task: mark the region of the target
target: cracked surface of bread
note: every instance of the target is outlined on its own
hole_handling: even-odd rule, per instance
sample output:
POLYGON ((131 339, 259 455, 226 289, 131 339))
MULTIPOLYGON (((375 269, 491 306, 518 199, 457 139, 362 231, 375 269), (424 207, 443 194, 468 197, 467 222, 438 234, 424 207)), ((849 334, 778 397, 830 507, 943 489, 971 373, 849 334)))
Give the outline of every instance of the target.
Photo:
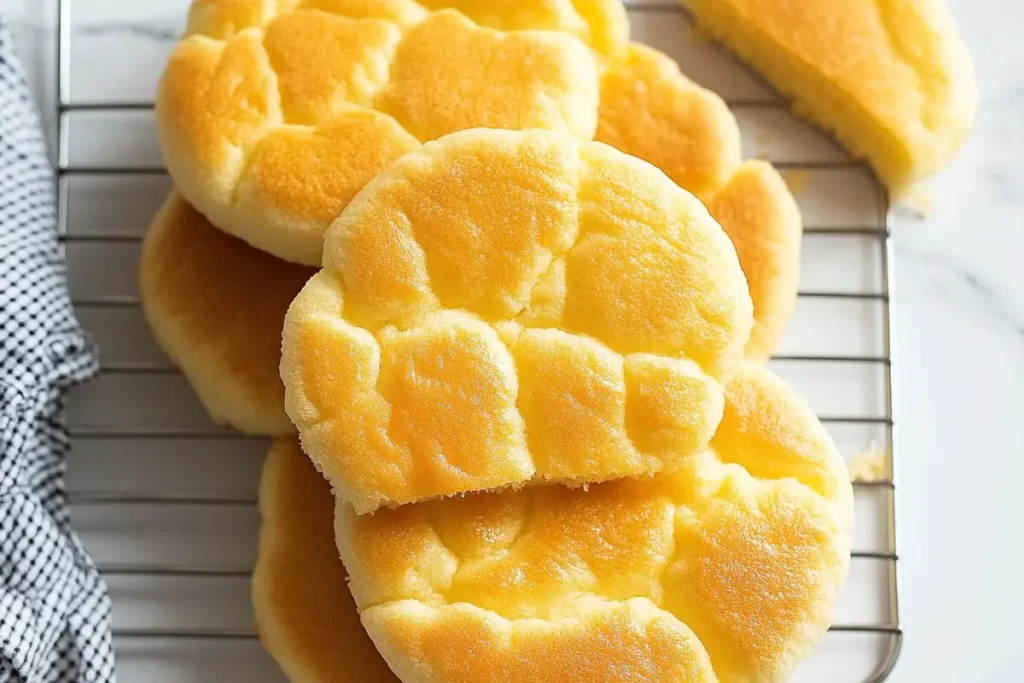
POLYGON ((511 0, 422 0, 421 4, 434 10, 446 8, 457 9, 479 24, 503 30, 518 29, 540 29, 564 31, 576 36, 605 58, 619 57, 628 42, 628 21, 625 8, 619 0, 511 0))
POLYGON ((393 670, 407 683, 490 681, 726 681, 730 683, 780 681, 807 655, 830 624, 836 595, 847 571, 853 494, 844 464, 823 426, 791 388, 765 369, 747 364, 727 384, 725 415, 709 449, 688 459, 677 472, 592 485, 588 490, 549 485, 420 503, 358 516, 340 499, 336 508, 336 539, 365 628, 393 670))
POLYGON ((428 498, 547 480, 579 484, 670 469, 708 444, 722 412, 722 384, 740 363, 752 323, 752 302, 733 246, 702 204, 649 164, 599 143, 578 144, 572 136, 546 131, 471 130, 453 134, 403 157, 370 183, 331 227, 325 239, 324 269, 310 280, 289 308, 283 332, 282 375, 288 414, 298 427, 306 451, 343 497, 361 512, 428 498))
POLYGON ((139 277, 143 312, 160 346, 185 375, 213 420, 231 425, 249 434, 286 435, 295 431, 284 410, 284 389, 278 372, 281 330, 288 305, 314 271, 308 268, 276 259, 216 229, 177 193, 172 193, 155 217, 143 240, 139 277))
POLYGON ((156 122, 166 165, 180 192, 216 226, 286 260, 319 266, 323 231, 365 184, 394 159, 424 142, 461 129, 476 127, 553 129, 590 141, 596 128, 598 97, 597 65, 591 49, 569 33, 584 34, 613 53, 613 45, 625 42, 624 10, 613 0, 542 0, 494 5, 488 14, 483 4, 466 0, 454 3, 491 23, 511 29, 534 25, 555 30, 500 30, 479 26, 454 9, 428 11, 409 0, 197 0, 192 6, 187 34, 171 54, 157 91, 156 122))
POLYGON ((826 3, 813 0, 682 0, 695 16, 699 25, 738 53, 786 95, 794 99, 796 112, 831 130, 854 156, 869 159, 881 178, 897 195, 949 163, 963 142, 974 122, 978 95, 970 57, 942 0, 834 0, 826 3))
MULTIPOLYGON (((290 103, 281 117, 291 112, 304 125, 282 126, 261 133, 234 192, 230 182, 219 191, 224 204, 233 203, 224 223, 240 222, 236 233, 269 226, 253 243, 293 260, 320 265, 320 235, 363 184, 390 161, 419 145, 414 120, 428 118, 422 87, 414 94, 400 87, 387 98, 409 98, 414 115, 399 119, 366 108, 373 80, 346 80, 345 64, 358 62, 382 78, 381 64, 370 61, 373 46, 387 43, 383 23, 392 22, 407 32, 427 14, 415 3, 397 0, 339 0, 301 3, 302 8, 335 12, 354 18, 383 20, 369 25, 353 23, 351 29, 377 31, 377 42, 347 41, 348 49, 333 56, 334 70, 300 57, 330 53, 333 44, 326 34, 316 36, 326 44, 314 46, 304 34, 311 21, 307 15, 291 16, 295 2, 269 4, 261 0, 206 0, 193 3, 190 34, 239 41, 238 32, 271 24, 264 41, 272 66, 282 74, 280 101, 290 103), (339 97, 325 98, 317 95, 336 80, 347 85, 339 97), (361 106, 345 107, 345 96, 361 106), (326 116, 322 125, 305 125, 326 116)), ((624 10, 618 0, 533 0, 526 2, 459 0, 433 0, 424 4, 431 9, 456 8, 481 25, 499 29, 549 29, 572 33, 594 48, 603 64, 596 138, 652 163, 705 202, 727 185, 741 163, 738 125, 720 97, 686 79, 672 60, 649 47, 628 43, 624 10)), ((743 211, 724 211, 716 217, 737 244, 764 245, 759 233, 770 232, 774 248, 763 255, 748 248, 740 252, 741 264, 751 284, 756 320, 750 343, 750 358, 765 360, 779 337, 795 301, 800 231, 797 207, 769 168, 759 168, 761 204, 745 198, 743 211), (768 276, 763 284, 755 281, 765 273, 791 272, 788 278, 768 276)), ((414 42, 407 51, 415 65, 440 64, 439 70, 418 72, 440 88, 446 83, 449 58, 441 59, 437 42, 414 42)), ((474 113, 453 111, 446 128, 457 127, 474 113)), ((444 46, 449 54, 471 51, 464 41, 444 46)), ((246 72, 244 68, 221 58, 227 70, 246 72)), ((244 106, 260 108, 263 103, 239 100, 244 106)), ((246 159, 222 161, 242 168, 246 159)), ((460 95, 461 102, 474 102, 475 96, 460 95)), ((214 53, 187 61, 213 60, 214 53)))
MULTIPOLYGON (((334 540, 334 500, 327 482, 320 476, 293 437, 276 439, 266 459, 260 486, 261 527, 258 559, 253 577, 252 596, 256 622, 263 644, 293 683, 398 683, 399 679, 392 673, 362 626, 334 540)), ((591 681, 600 670, 600 662, 586 662, 585 655, 603 651, 591 649, 592 643, 612 639, 632 650, 645 647, 667 664, 662 671, 678 681, 711 680, 698 674, 708 661, 688 630, 640 601, 610 610, 601 601, 582 599, 580 610, 604 611, 570 636, 565 628, 549 630, 548 642, 557 650, 579 659, 570 679, 568 671, 551 680, 591 681), (572 637, 576 643, 556 642, 572 637)), ((631 662, 616 680, 644 680, 629 676, 640 668, 631 662)), ((469 681, 492 681, 490 670, 482 668, 469 681)), ((455 655, 463 653, 458 642, 452 644, 455 655)), ((530 662, 543 653, 526 655, 530 662)))
POLYGON ((221 232, 177 194, 171 193, 145 233, 139 265, 139 287, 143 313, 159 345, 183 373, 215 423, 228 424, 247 433, 275 435, 293 433, 295 429, 285 412, 285 388, 278 370, 281 360, 281 331, 289 304, 314 271, 310 268, 279 260, 221 232))
MULTIPOLYGON (((731 237, 750 286, 755 322, 747 348, 747 357, 759 361, 767 360, 784 326, 795 299, 799 265, 799 214, 773 169, 763 161, 740 162, 736 121, 716 96, 685 79, 669 59, 652 50, 632 44, 625 58, 615 62, 604 72, 598 138, 657 165, 685 189, 701 188, 709 210, 731 237), (649 145, 650 140, 668 141, 663 145, 649 145)), ((284 274, 281 291, 297 290, 313 270, 292 267, 246 248, 239 241, 211 233, 213 227, 179 197, 172 201, 175 220, 194 224, 164 226, 157 230, 177 235, 173 246, 158 249, 182 260, 176 279, 197 305, 193 314, 207 321, 204 342, 163 329, 167 326, 153 320, 160 342, 173 358, 185 358, 186 373, 214 418, 253 433, 281 434, 294 431, 283 410, 283 389, 276 379, 279 356, 271 336, 271 317, 287 308, 281 296, 271 297, 270 306, 249 296, 260 269, 284 274), (210 308, 189 284, 196 282, 208 283, 222 274, 221 260, 241 260, 243 272, 252 273, 240 287, 228 287, 223 309, 210 308), (189 349, 212 351, 215 336, 222 356, 251 359, 249 369, 234 364, 235 371, 226 373, 201 357, 194 361, 189 349), (230 325, 223 336, 213 334, 215 320, 259 320, 251 335, 232 334, 230 325)), ((290 147, 287 136, 322 136, 325 151, 337 156, 327 162, 343 168, 348 154, 342 143, 332 145, 330 125, 317 133, 294 131, 262 145, 260 154, 279 157, 264 168, 308 163, 300 158, 303 147, 290 147)), ((352 111, 348 121, 372 124, 375 120, 369 112, 352 111)), ((274 183, 273 173, 260 183, 274 183)), ((159 299, 152 308, 162 309, 159 299)))
POLYGON ((347 574, 336 550, 333 527, 334 499, 329 486, 301 451, 295 436, 276 439, 266 459, 260 484, 259 499, 262 520, 257 561, 252 579, 252 599, 257 627, 263 645, 284 671, 292 683, 400 683, 377 652, 360 622, 356 606, 347 585, 347 574))
POLYGON ((693 83, 681 73, 675 62, 660 52, 638 44, 630 44, 622 58, 612 63, 602 75, 597 139, 656 165, 680 186, 701 198, 733 242, 749 284, 754 308, 755 323, 746 350, 747 357, 757 362, 767 361, 777 345, 795 305, 799 280, 802 221, 796 202, 780 175, 769 163, 757 160, 741 161, 740 134, 736 120, 718 95, 693 83))

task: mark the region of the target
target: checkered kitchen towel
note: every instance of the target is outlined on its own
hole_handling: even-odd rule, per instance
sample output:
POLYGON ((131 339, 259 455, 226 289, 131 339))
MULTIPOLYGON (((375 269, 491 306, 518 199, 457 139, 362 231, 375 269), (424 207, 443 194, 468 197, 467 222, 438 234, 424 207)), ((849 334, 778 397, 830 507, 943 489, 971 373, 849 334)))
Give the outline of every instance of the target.
POLYGON ((53 178, 31 94, 15 56, 11 33, 0 21, 0 683, 36 683, 114 680, 110 624, 110 602, 99 573, 70 527, 63 486, 64 460, 70 444, 63 419, 65 389, 92 376, 98 367, 91 345, 73 317, 56 231, 53 178))

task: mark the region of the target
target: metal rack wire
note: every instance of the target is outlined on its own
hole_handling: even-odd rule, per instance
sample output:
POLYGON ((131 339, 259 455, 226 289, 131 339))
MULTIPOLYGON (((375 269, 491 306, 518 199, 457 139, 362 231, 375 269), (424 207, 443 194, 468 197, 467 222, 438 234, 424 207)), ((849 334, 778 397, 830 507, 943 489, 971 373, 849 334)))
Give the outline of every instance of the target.
MULTIPOLYGON (((893 261, 889 229, 807 226, 804 234, 855 235, 880 240, 884 289, 881 293, 800 291, 801 299, 870 299, 884 306, 884 352, 880 355, 780 355, 774 359, 820 363, 861 363, 884 367, 885 385, 885 414, 873 416, 820 415, 823 423, 867 423, 883 427, 889 456, 886 480, 856 483, 856 489, 871 489, 885 492, 888 544, 886 551, 854 551, 853 558, 886 563, 889 617, 884 622, 863 624, 833 624, 831 632, 880 634, 888 639, 887 655, 865 683, 878 683, 887 677, 896 663, 902 640, 899 600, 899 574, 896 515, 896 422, 894 414, 895 394, 892 369, 895 357, 892 336, 893 261)), ((69 179, 78 176, 111 176, 165 175, 163 167, 82 166, 73 164, 69 152, 71 136, 69 120, 72 113, 89 111, 113 113, 151 110, 152 102, 103 102, 73 103, 71 95, 71 0, 55 0, 58 16, 56 35, 57 72, 56 85, 56 162, 59 230, 64 244, 72 242, 135 242, 139 236, 115 232, 68 233, 69 179)), ((256 505, 256 496, 198 496, 175 492, 143 493, 112 491, 68 494, 72 506, 142 505, 147 506, 208 506, 250 508, 256 505)), ((99 568, 106 577, 250 577, 251 566, 194 566, 179 564, 104 563, 99 568)), ((78 428, 71 434, 75 439, 164 438, 195 439, 248 438, 223 428, 78 428)), ((247 640, 257 638, 255 631, 234 629, 183 629, 139 627, 117 627, 114 639, 212 639, 247 640)), ((171 364, 145 362, 104 364, 103 374, 161 374, 178 372, 171 364)), ((76 307, 89 309, 134 308, 140 303, 131 295, 77 298, 76 307)), ((849 167, 859 165, 853 162, 829 163, 775 163, 778 168, 797 170, 849 167)), ((630 4, 631 11, 684 13, 679 6, 659 3, 630 4)), ((728 101, 732 108, 780 107, 762 102, 728 101)), ((878 225, 886 225, 887 206, 882 205, 878 225)))

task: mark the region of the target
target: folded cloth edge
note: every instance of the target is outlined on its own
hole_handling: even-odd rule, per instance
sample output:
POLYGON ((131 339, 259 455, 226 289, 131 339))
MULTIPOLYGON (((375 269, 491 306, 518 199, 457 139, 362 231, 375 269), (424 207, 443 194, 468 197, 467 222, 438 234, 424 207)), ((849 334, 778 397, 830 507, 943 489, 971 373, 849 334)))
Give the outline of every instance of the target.
POLYGON ((70 441, 64 418, 65 391, 97 373, 98 364, 92 342, 75 320, 57 234, 54 182, 37 113, 13 45, 11 31, 0 20, 0 682, 37 683, 114 680, 109 595, 99 572, 71 527, 62 478, 70 441))

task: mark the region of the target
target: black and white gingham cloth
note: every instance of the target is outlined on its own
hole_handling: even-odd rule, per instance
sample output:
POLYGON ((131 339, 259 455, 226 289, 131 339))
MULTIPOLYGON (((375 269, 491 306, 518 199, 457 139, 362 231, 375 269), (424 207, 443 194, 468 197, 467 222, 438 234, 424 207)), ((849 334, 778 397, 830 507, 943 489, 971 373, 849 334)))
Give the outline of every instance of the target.
POLYGON ((0 21, 0 675, 0 683, 101 682, 114 681, 109 598, 98 572, 71 528, 63 488, 64 460, 70 445, 63 418, 63 394, 68 387, 89 378, 98 369, 93 349, 73 316, 56 231, 53 178, 30 91, 15 56, 11 33, 0 21))

